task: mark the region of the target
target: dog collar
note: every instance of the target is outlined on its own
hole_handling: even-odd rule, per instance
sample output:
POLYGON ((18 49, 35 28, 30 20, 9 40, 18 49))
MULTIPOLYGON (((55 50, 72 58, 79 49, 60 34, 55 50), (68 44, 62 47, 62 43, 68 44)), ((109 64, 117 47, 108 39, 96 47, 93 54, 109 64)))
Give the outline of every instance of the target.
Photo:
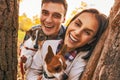
POLYGON ((43 73, 46 79, 51 79, 56 78, 54 76, 50 77, 47 75, 45 71, 43 73))

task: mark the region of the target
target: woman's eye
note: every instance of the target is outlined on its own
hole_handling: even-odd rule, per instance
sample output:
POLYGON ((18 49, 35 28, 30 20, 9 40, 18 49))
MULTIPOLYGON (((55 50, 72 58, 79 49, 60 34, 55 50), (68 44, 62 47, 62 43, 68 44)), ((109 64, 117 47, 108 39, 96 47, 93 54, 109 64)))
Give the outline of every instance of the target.
POLYGON ((81 26, 81 24, 76 22, 75 21, 75 25, 79 27, 81 26))
POLYGON ((84 32, 88 35, 92 34, 88 31, 86 31, 84 32))

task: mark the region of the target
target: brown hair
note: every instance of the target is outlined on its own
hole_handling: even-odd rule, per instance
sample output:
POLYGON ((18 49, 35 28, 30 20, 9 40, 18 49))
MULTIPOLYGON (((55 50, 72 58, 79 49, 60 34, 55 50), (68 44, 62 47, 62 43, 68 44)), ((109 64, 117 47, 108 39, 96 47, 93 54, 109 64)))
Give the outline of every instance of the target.
POLYGON ((41 6, 45 3, 50 3, 48 2, 57 3, 63 4, 63 5, 65 9, 65 14, 63 15, 66 15, 68 7, 67 1, 65 0, 42 0, 42 2, 41 6))

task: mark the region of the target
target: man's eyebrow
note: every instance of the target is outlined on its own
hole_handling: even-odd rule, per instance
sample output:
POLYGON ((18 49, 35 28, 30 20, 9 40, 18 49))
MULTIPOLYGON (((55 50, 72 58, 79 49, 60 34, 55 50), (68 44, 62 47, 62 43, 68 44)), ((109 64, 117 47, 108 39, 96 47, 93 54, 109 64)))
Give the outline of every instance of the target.
POLYGON ((57 12, 54 12, 54 14, 56 14, 60 16, 63 15, 57 12))
POLYGON ((42 11, 48 11, 44 9, 43 9, 42 11))

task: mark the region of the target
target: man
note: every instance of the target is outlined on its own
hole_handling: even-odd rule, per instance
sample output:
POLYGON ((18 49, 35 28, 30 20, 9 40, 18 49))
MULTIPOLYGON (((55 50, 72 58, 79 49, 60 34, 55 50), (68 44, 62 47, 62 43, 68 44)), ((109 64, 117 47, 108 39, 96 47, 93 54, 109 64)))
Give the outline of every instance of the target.
MULTIPOLYGON (((63 36, 65 31, 65 27, 62 25, 61 25, 65 20, 66 13, 67 11, 67 6, 68 8, 66 0, 42 0, 41 8, 41 12, 40 19, 41 25, 39 25, 32 27, 33 28, 29 30, 34 30, 40 28, 41 26, 40 32, 41 30, 44 34, 44 37, 46 37, 42 39, 42 40, 46 39, 44 40, 55 39, 61 39, 63 36)), ((25 56, 26 55, 22 55, 21 58, 21 62, 25 63, 25 67, 27 65, 26 63, 28 59, 27 55, 25 56)), ((28 39, 30 37, 29 34, 26 33, 26 35, 24 39, 24 41, 28 39)), ((24 43, 23 44, 24 46, 24 43)))
POLYGON ((67 9, 67 4, 65 0, 42 0, 42 6, 41 10, 42 8, 40 19, 41 23, 41 27, 44 33, 49 37, 51 37, 51 39, 58 39, 56 38, 60 37, 60 32, 62 28, 63 30, 63 25, 61 28, 61 22, 62 24, 65 20, 65 17, 67 9))

